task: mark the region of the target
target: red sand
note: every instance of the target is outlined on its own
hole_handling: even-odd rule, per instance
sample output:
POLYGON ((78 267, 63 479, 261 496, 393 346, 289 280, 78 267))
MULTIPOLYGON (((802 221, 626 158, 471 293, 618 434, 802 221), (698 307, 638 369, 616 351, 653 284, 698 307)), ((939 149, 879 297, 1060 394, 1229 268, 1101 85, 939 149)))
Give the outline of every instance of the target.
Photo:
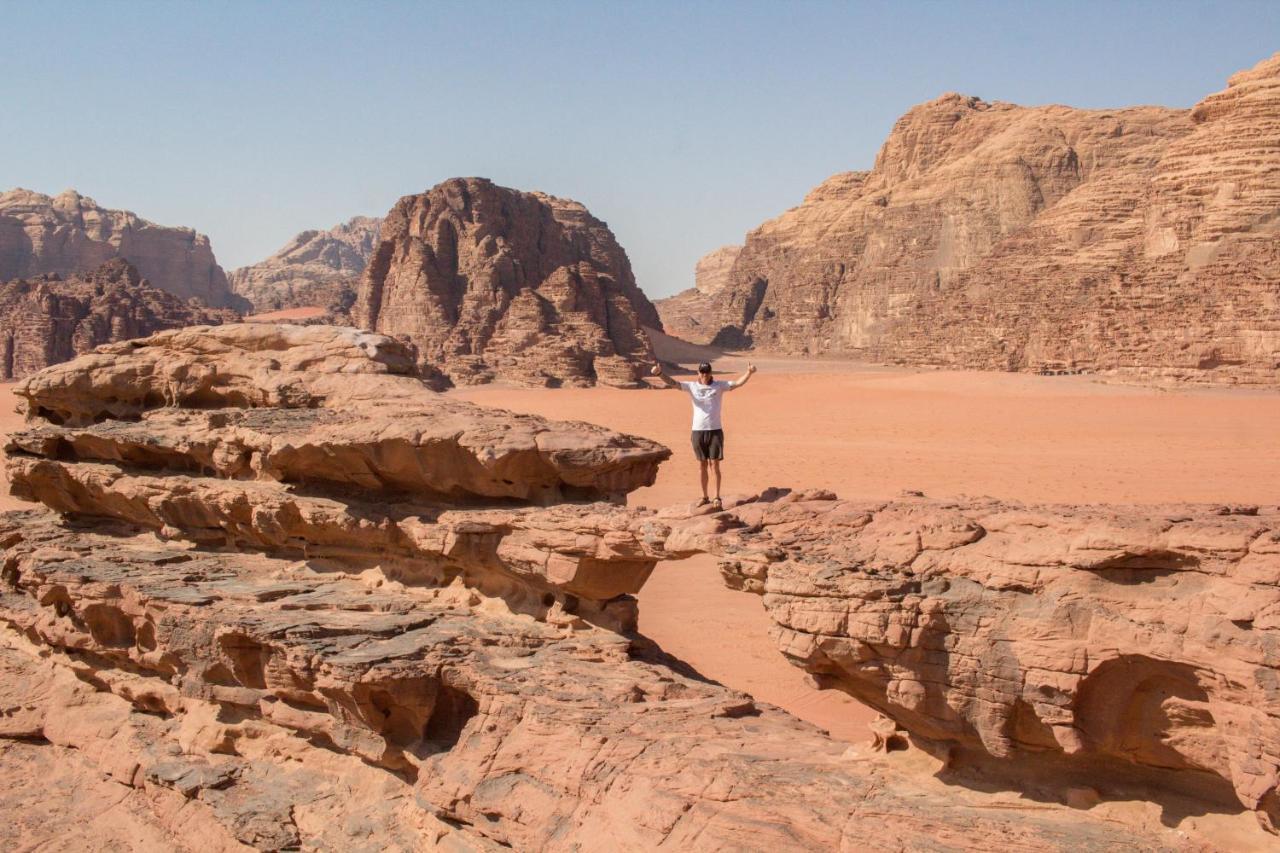
MULTIPOLYGON (((841 363, 767 359, 749 385, 730 394, 724 404, 726 434, 725 495, 774 485, 828 488, 846 497, 891 497, 908 488, 940 496, 987 494, 1022 501, 1147 503, 1173 501, 1280 503, 1280 394, 1252 392, 1175 391, 1101 384, 1085 378, 997 374, 885 371, 841 363)), ((640 595, 640 630, 708 676, 780 706, 845 738, 865 740, 869 711, 842 694, 816 691, 776 652, 759 599, 724 589, 710 557, 660 565, 640 595)), ((676 451, 652 487, 634 493, 632 504, 657 506, 694 499, 700 492, 688 442, 689 404, 682 392, 599 389, 527 389, 483 385, 449 392, 478 403, 559 418, 585 420, 659 440, 676 451)), ((733 358, 727 366, 740 370, 744 362, 733 358)))
POLYGON ((323 316, 326 312, 324 308, 316 306, 309 306, 285 309, 247 316, 243 319, 247 322, 282 323, 298 320, 312 319, 323 316))
MULTIPOLYGON (((1036 377, 1024 375, 889 371, 836 362, 760 359, 757 377, 726 399, 726 495, 778 485, 827 488, 847 497, 890 497, 908 488, 939 496, 988 494, 1027 501, 1100 502, 1186 501, 1280 504, 1280 394, 1243 391, 1169 391, 1099 384, 1082 377, 1036 377)), ((768 621, 757 597, 724 589, 710 557, 660 565, 640 596, 642 631, 707 676, 780 706, 845 738, 864 740, 870 712, 841 693, 812 690, 801 671, 784 662, 768 635, 768 621)), ((688 445, 689 403, 681 392, 602 389, 526 389, 486 386, 450 392, 475 402, 559 418, 585 420, 663 441, 675 451, 653 487, 635 492, 632 504, 658 506, 697 498, 697 478, 688 445)), ((16 428, 11 385, 0 385, 0 433, 16 428)), ((717 364, 741 370, 741 359, 721 359, 717 364)), ((0 510, 23 505, 0 495, 0 510)))

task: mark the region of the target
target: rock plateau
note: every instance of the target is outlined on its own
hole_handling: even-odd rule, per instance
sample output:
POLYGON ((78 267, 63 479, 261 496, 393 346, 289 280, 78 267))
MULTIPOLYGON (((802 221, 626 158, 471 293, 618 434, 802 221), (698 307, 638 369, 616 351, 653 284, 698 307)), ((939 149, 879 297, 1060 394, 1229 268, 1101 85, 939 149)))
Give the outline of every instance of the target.
POLYGON ((1199 845, 1180 830, 1118 821, 1110 803, 1068 796, 1080 810, 1053 802, 1053 779, 1039 781, 1035 801, 921 774, 897 724, 876 726, 887 755, 854 749, 750 697, 706 680, 634 633, 635 593, 657 560, 715 551, 729 583, 763 595, 787 654, 822 678, 865 694, 931 750, 944 743, 1012 765, 1031 751, 1070 765, 1071 758, 1216 778, 1235 806, 1270 814, 1275 788, 1275 513, 1191 510, 1115 513, 915 500, 869 505, 776 490, 710 515, 625 508, 625 493, 652 480, 666 448, 601 428, 483 409, 427 390, 410 347, 388 336, 328 326, 230 325, 164 332, 47 369, 18 388, 30 422, 5 447, 13 492, 44 506, 0 517, 0 771, 14 779, 0 836, 6 845, 235 850, 247 849, 861 849, 869 844, 904 849, 1190 849, 1199 845), (1175 601, 1156 618, 1160 600, 1140 593, 1148 578, 1175 601))
POLYGON ((1188 110, 1147 107, 1085 111, 1061 106, 1023 107, 953 93, 914 108, 896 123, 870 171, 839 173, 811 192, 802 204, 749 233, 722 289, 709 295, 703 286, 660 302, 664 323, 698 341, 792 353, 833 353, 903 364, 1002 370, 1107 372, 1175 380, 1274 384, 1280 376, 1280 231, 1280 59, 1280 54, 1232 77, 1227 87, 1188 110))
POLYGON ((251 302, 255 312, 270 312, 283 309, 316 306, 329 309, 338 316, 347 314, 355 302, 356 290, 377 242, 381 220, 373 217, 356 217, 327 231, 308 230, 297 235, 277 253, 259 263, 234 270, 229 277, 233 291, 251 302))
POLYGON ((199 298, 212 307, 242 308, 245 304, 230 291, 225 273, 216 262, 208 238, 188 228, 162 227, 127 211, 111 210, 99 206, 94 200, 69 190, 53 198, 20 188, 0 193, 0 282, 52 273, 67 277, 91 272, 110 259, 123 258, 132 264, 153 285, 182 299, 199 298))
POLYGON ((217 324, 238 319, 239 315, 228 309, 210 309, 197 299, 184 301, 142 279, 134 267, 120 258, 106 262, 92 273, 67 277, 51 274, 0 284, 0 379, 8 380, 27 376, 46 367, 82 355, 100 345, 148 335, 161 330, 191 325, 217 324))
POLYGON ((655 360, 643 326, 661 327, 656 311, 636 285, 627 257, 607 227, 577 202, 500 187, 482 178, 451 179, 424 193, 403 197, 384 219, 374 256, 363 278, 353 316, 356 325, 408 340, 418 348, 420 362, 456 384, 483 383, 497 378, 535 385, 590 385, 639 386, 643 368, 655 360))

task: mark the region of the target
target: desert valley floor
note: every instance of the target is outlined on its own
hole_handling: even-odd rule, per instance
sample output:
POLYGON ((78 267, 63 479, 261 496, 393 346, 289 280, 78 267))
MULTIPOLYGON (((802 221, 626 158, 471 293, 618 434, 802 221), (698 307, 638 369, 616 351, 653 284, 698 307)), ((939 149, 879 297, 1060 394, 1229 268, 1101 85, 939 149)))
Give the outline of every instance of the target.
MULTIPOLYGON (((1031 502, 1110 503, 1205 502, 1280 503, 1280 454, 1276 454, 1280 394, 1253 391, 1173 390, 1106 384, 1081 376, 1041 377, 1015 374, 899 371, 835 361, 808 361, 755 357, 760 373, 726 400, 725 495, 779 486, 827 488, 845 497, 888 498, 910 489, 933 496, 986 495, 1031 502)), ((714 558, 703 555, 681 562, 661 562, 639 596, 641 631, 708 676, 780 706, 844 739, 865 741, 872 712, 840 692, 813 690, 802 672, 784 661, 767 632, 768 620, 758 600, 727 589, 719 579, 714 558)), ((652 487, 632 493, 631 504, 657 507, 698 498, 697 472, 688 447, 688 402, 682 393, 607 389, 524 389, 491 385, 454 390, 449 393, 480 404, 563 419, 584 420, 658 440, 676 451, 652 487)), ((733 357, 717 360, 717 368, 725 378, 745 368, 746 361, 733 357)), ((701 354, 695 350, 673 351, 667 338, 665 359, 701 354)))
MULTIPOLYGON (((760 373, 726 402, 725 495, 778 486, 831 489, 843 497, 887 498, 909 489, 933 496, 988 495, 1029 502, 1112 503, 1203 502, 1280 504, 1280 455, 1276 451, 1280 393, 1215 389, 1164 389, 1101 383, 1091 377, 894 370, 846 362, 754 357, 760 373)), ((640 595, 641 632, 705 675, 781 707, 845 740, 864 741, 873 712, 836 690, 818 691, 777 653, 760 600, 727 589, 719 579, 714 557, 702 555, 680 562, 661 562, 640 595)), ((676 450, 653 486, 632 494, 631 504, 655 507, 697 499, 699 487, 687 440, 688 403, 682 393, 609 389, 535 389, 490 385, 454 389, 450 394, 476 403, 560 419, 583 420, 657 440, 676 450)), ((14 412, 12 384, 0 385, 1 430, 8 433, 22 421, 14 412)), ((707 352, 666 339, 663 356, 674 361, 707 352)), ((715 362, 722 376, 736 375, 748 362, 732 355, 715 362)), ((0 509, 25 506, 5 493, 0 509)), ((266 315, 261 319, 286 320, 303 311, 266 315)))

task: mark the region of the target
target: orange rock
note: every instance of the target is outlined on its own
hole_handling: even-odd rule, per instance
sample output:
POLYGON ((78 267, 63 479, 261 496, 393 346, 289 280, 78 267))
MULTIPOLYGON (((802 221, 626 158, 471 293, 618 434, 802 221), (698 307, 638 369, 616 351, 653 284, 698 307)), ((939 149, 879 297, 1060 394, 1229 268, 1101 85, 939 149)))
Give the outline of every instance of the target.
POLYGON ((833 353, 893 363, 1003 370, 1112 373, 1156 379, 1275 384, 1280 368, 1280 285, 1274 213, 1280 198, 1280 54, 1232 77, 1227 90, 1210 96, 1190 111, 1144 107, 1114 110, 1080 110, 1059 106, 1025 107, 951 94, 914 108, 898 121, 870 171, 838 174, 811 192, 801 205, 749 232, 723 287, 709 294, 701 287, 658 303, 665 324, 701 342, 793 353, 833 353))
POLYGON ((420 195, 404 197, 385 217, 374 258, 366 272, 352 316, 357 325, 413 342, 421 359, 458 384, 476 384, 499 378, 535 385, 608 385, 639 388, 642 368, 655 362, 643 325, 661 327, 656 311, 635 284, 629 261, 607 226, 577 202, 499 187, 481 178, 449 180, 420 195))

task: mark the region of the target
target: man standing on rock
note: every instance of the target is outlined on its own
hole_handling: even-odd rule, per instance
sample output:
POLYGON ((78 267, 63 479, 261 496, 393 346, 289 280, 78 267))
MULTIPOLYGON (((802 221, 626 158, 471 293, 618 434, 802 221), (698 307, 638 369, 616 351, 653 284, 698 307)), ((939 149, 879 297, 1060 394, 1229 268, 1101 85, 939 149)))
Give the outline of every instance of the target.
POLYGON ((723 458, 724 437, 721 421, 721 403, 724 392, 743 386, 757 370, 752 363, 741 376, 732 381, 714 380, 711 365, 705 362, 698 365, 698 380, 691 382, 677 382, 664 374, 660 365, 655 365, 650 373, 660 379, 666 387, 683 389, 690 395, 693 408, 692 434, 691 439, 695 457, 699 460, 702 495, 699 506, 711 503, 716 510, 722 508, 720 462, 723 458), (708 496, 709 467, 715 478, 715 497, 712 501, 708 496))

